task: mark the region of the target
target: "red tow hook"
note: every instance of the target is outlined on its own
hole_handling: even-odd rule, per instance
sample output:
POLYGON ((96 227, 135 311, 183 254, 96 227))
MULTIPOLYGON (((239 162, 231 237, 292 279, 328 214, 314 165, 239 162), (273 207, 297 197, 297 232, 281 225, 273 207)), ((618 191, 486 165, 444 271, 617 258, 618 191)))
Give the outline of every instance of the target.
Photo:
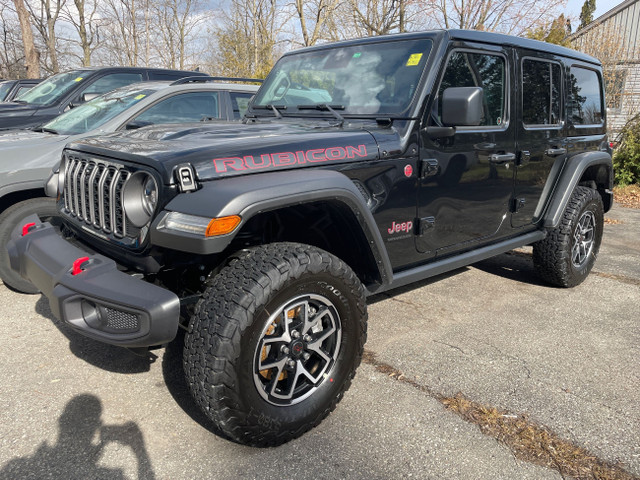
POLYGON ((90 258, 88 257, 80 257, 73 262, 72 266, 72 270, 71 274, 75 276, 76 275, 84 271, 81 267, 83 263, 88 262, 90 258))
POLYGON ((26 236, 29 232, 32 227, 35 227, 36 223, 34 222, 30 223, 28 223, 23 226, 22 229, 22 236, 26 236))

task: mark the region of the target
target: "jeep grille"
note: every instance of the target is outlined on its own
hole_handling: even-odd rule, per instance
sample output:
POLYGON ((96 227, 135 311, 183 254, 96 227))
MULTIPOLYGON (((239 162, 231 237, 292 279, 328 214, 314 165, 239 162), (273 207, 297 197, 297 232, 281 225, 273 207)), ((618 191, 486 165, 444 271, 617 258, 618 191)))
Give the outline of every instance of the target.
POLYGON ((96 230, 118 238, 131 237, 137 237, 140 232, 137 228, 129 225, 124 214, 122 195, 124 185, 132 173, 125 166, 101 160, 84 158, 74 155, 66 155, 66 162, 63 201, 64 201, 63 212, 80 222, 92 226, 96 230))

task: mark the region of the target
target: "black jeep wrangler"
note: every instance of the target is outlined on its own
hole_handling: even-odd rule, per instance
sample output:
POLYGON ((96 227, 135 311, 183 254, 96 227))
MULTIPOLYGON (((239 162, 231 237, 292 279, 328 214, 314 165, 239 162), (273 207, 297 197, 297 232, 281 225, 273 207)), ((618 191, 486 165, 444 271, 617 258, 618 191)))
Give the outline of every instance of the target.
POLYGON ((612 161, 607 139, 601 66, 594 58, 554 45, 497 34, 451 30, 368 38, 289 52, 280 59, 249 106, 244 123, 154 127, 70 144, 48 186, 65 221, 62 233, 30 216, 13 234, 9 247, 11 266, 48 296, 54 314, 80 333, 100 341, 132 348, 154 347, 171 342, 184 327, 184 372, 195 400, 209 418, 232 440, 256 446, 279 445, 314 427, 333 410, 349 386, 362 355, 366 336, 366 296, 433 276, 521 246, 533 244, 533 260, 542 277, 554 286, 571 287, 585 280, 596 259, 603 232, 603 213, 612 206, 612 161))

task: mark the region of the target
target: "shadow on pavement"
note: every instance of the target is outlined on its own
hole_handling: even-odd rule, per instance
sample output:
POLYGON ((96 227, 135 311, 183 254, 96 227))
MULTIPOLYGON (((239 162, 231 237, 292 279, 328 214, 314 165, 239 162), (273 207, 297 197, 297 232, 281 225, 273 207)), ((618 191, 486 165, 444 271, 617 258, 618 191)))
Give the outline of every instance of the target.
POLYGON ((150 352, 145 357, 135 354, 125 348, 102 343, 84 336, 76 332, 59 320, 55 318, 50 309, 48 299, 42 294, 35 306, 35 312, 50 320, 69 341, 70 351, 79 358, 101 369, 112 372, 129 374, 146 372, 150 370, 150 364, 156 360, 157 356, 150 352))
POLYGON ((153 480, 155 477, 145 445, 142 433, 136 423, 130 422, 120 425, 104 425, 101 420, 102 404, 96 396, 89 394, 82 394, 74 397, 67 404, 58 421, 59 426, 57 442, 52 446, 45 442, 41 443, 33 455, 15 458, 7 463, 0 472, 0 480, 7 480, 37 478, 96 479, 114 480, 126 478, 123 469, 98 466, 105 447, 112 443, 122 445, 131 449, 137 461, 137 479, 153 480), (94 443, 97 434, 98 440, 94 443))
POLYGON ((473 267, 490 274, 527 284, 538 286, 542 286, 550 288, 554 288, 553 286, 543 281, 538 275, 534 267, 531 254, 518 251, 511 251, 474 264, 473 267))
POLYGON ((192 398, 185 376, 183 369, 183 351, 185 331, 180 328, 176 337, 165 349, 162 361, 162 370, 165 383, 169 392, 180 407, 190 418, 212 433, 224 439, 228 439, 201 410, 192 398))

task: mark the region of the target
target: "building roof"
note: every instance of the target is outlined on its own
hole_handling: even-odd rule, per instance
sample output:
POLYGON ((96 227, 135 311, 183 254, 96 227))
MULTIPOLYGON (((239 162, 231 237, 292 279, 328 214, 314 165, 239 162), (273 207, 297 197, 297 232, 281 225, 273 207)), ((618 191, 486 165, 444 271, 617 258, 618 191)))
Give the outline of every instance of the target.
POLYGON ((633 6, 640 11, 640 5, 634 5, 639 3, 640 0, 625 0, 625 1, 616 6, 597 18, 587 25, 581 29, 572 34, 569 38, 571 39, 581 35, 594 28, 626 9, 633 6))

